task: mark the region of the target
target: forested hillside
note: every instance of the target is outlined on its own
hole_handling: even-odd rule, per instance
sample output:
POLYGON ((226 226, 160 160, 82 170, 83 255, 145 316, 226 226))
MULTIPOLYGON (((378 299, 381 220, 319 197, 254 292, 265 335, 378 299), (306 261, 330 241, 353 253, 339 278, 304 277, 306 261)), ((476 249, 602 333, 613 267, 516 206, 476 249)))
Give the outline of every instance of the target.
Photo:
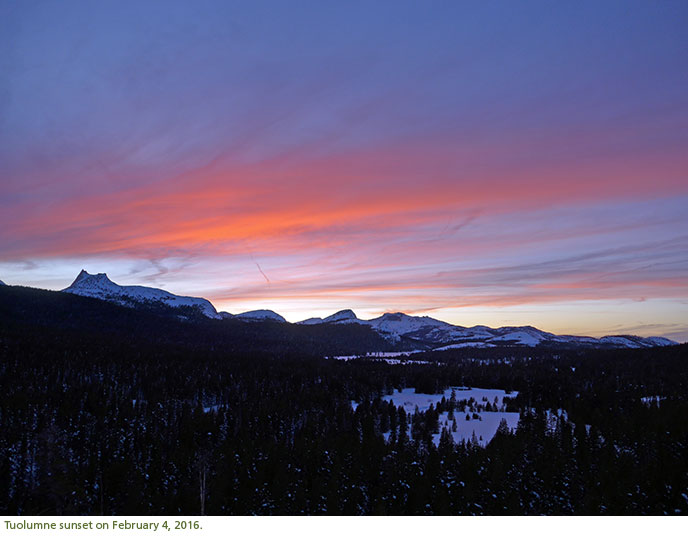
POLYGON ((684 346, 637 350, 558 351, 530 348, 455 351, 423 355, 428 363, 389 364, 367 359, 344 361, 324 358, 314 343, 289 337, 287 342, 251 343, 270 323, 231 327, 240 339, 221 341, 221 334, 204 335, 191 323, 111 306, 112 314, 103 317, 101 301, 76 298, 68 311, 62 304, 46 309, 51 298, 21 309, 4 295, 0 331, 0 514, 685 514, 688 510, 688 348, 684 346), (438 409, 409 413, 379 398, 395 389, 412 387, 431 394, 451 386, 472 386, 520 391, 506 406, 522 414, 515 434, 502 426, 490 444, 471 442, 453 443, 445 431, 435 447, 438 409), (71 324, 51 320, 58 309, 71 324))

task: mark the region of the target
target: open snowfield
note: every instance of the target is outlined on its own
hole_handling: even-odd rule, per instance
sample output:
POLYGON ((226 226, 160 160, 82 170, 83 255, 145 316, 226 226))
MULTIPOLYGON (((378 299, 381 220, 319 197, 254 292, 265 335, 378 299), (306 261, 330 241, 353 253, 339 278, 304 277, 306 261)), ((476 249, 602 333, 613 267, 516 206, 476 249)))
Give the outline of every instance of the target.
MULTIPOLYGON (((479 445, 485 446, 495 435, 502 419, 505 419, 508 427, 512 430, 516 429, 520 416, 518 412, 482 412, 478 414, 482 419, 468 421, 455 413, 457 424, 457 430, 452 432, 452 421, 448 419, 448 413, 445 412, 439 415, 440 431, 444 426, 449 430, 455 443, 463 441, 470 441, 475 433, 476 440, 479 445)), ((435 434, 433 438, 435 445, 439 444, 440 434, 435 434)))
POLYGON ((354 359, 367 358, 395 358, 403 356, 407 356, 418 353, 423 352, 423 350, 413 350, 411 351, 383 352, 369 352, 364 355, 356 354, 357 355, 352 355, 332 356, 332 359, 343 361, 349 361, 354 359))
MULTIPOLYGON (((518 394, 517 390, 508 393, 504 390, 493 389, 452 387, 447 389, 441 394, 431 394, 415 393, 415 388, 407 388, 382 397, 386 401, 392 401, 397 407, 402 406, 408 414, 412 414, 417 407, 419 411, 426 411, 431 405, 435 406, 444 396, 448 401, 454 391, 456 401, 474 399, 476 405, 485 406, 488 401, 500 409, 504 408, 504 398, 515 398, 518 394)), ((440 432, 444 426, 449 430, 454 442, 471 441, 474 434, 476 442, 484 447, 494 436, 501 420, 505 419, 508 427, 512 430, 516 429, 520 416, 518 412, 492 412, 483 410, 477 413, 480 419, 474 419, 471 412, 471 420, 466 420, 466 414, 470 414, 470 410, 467 406, 463 412, 458 410, 454 412, 457 428, 452 432, 453 421, 449 419, 449 412, 444 412, 439 415, 439 422, 440 432)), ((433 436, 435 444, 439 443, 440 437, 439 433, 433 436)), ((356 408, 357 404, 352 401, 352 408, 356 408)))
POLYGON ((406 388, 401 391, 395 390, 393 394, 383 396, 382 400, 389 401, 393 401, 396 406, 403 406, 408 413, 413 413, 416 406, 422 411, 427 410, 431 404, 434 405, 444 397, 449 400, 454 390, 456 401, 467 400, 473 398, 477 404, 484 406, 488 400, 492 403, 497 397, 497 405, 502 408, 504 397, 511 398, 515 398, 519 393, 514 391, 507 393, 503 390, 492 389, 452 387, 445 390, 443 394, 429 394, 415 393, 415 388, 406 388))

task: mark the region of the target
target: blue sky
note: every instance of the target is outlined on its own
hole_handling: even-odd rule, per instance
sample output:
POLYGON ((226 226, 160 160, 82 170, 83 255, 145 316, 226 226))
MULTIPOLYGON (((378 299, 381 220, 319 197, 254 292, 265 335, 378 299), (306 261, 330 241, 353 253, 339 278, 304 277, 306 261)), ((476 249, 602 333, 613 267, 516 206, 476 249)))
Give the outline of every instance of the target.
POLYGON ((21 2, 3 2, 0 13, 0 277, 6 282, 53 288, 66 287, 82 267, 109 275, 120 283, 142 283, 209 298, 219 307, 231 311, 270 307, 292 320, 349 307, 368 317, 389 309, 428 314, 461 324, 533 324, 555 332, 663 334, 688 341, 688 157, 688 5, 684 2, 331 2, 21 2))

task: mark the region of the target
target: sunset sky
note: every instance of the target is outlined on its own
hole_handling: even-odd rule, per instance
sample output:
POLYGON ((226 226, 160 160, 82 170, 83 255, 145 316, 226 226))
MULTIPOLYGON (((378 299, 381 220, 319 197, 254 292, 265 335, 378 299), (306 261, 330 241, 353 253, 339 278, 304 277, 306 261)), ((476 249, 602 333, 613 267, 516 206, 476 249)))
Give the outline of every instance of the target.
POLYGON ((0 279, 7 283, 57 289, 67 287, 81 269, 105 273, 118 284, 140 284, 207 298, 220 310, 273 309, 293 321, 350 308, 366 319, 390 311, 425 314, 461 325, 532 325, 554 333, 659 335, 688 341, 688 1, 599 2, 207 1, 22 1, 0 2, 0 279))

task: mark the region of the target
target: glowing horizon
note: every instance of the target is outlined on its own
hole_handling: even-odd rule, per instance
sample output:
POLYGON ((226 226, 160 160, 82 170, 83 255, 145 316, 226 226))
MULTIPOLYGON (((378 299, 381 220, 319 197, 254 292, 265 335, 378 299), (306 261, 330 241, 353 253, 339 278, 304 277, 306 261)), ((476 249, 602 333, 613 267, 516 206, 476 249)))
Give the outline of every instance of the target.
POLYGON ((0 6, 0 41, 6 52, 0 89, 0 280, 61 290, 83 269, 106 273, 118 284, 139 284, 209 299, 218 309, 234 313, 267 307, 294 321, 350 308, 365 319, 390 311, 429 315, 459 325, 531 325, 554 333, 660 335, 688 341, 688 40, 686 3, 584 3, 547 9, 545 3, 429 6, 400 2, 287 5, 279 2, 234 6, 224 2, 168 2, 163 9, 131 2, 103 3, 72 1, 56 6, 0 6))

